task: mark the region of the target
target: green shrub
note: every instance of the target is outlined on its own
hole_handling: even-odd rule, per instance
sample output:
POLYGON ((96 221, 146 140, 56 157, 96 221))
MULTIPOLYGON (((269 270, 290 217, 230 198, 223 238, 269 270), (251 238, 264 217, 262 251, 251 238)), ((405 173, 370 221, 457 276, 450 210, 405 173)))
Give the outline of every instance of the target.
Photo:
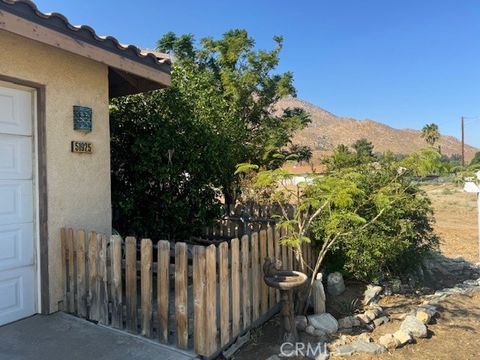
MULTIPOLYGON (((360 280, 373 281, 390 276, 404 273, 418 264, 425 252, 438 246, 439 238, 432 232, 433 214, 429 197, 412 180, 408 172, 400 175, 397 163, 384 163, 379 166, 362 165, 354 169, 345 169, 330 175, 340 179, 347 179, 354 182, 361 191, 361 196, 354 197, 350 209, 363 219, 367 223, 371 222, 371 226, 352 226, 352 232, 339 241, 333 249, 332 259, 337 265, 342 264, 345 272, 360 280)), ((325 237, 327 224, 331 221, 330 216, 326 215, 316 220, 312 228, 312 236, 320 245, 325 237)))

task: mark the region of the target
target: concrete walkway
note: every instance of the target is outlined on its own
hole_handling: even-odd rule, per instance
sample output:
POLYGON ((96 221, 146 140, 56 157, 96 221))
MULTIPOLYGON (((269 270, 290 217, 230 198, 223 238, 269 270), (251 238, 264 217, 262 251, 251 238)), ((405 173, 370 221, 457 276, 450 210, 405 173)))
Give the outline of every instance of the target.
POLYGON ((87 321, 62 313, 58 313, 48 316, 38 315, 10 324, 0 327, 0 360, 114 360, 187 360, 195 358, 193 354, 170 348, 142 338, 91 323, 87 321))

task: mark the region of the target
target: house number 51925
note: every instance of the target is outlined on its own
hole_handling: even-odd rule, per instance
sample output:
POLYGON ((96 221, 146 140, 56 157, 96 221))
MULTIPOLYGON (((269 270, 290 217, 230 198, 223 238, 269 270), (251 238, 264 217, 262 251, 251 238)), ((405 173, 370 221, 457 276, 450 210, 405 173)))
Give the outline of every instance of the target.
POLYGON ((71 144, 71 152, 76 153, 86 153, 90 154, 93 152, 93 148, 92 143, 88 142, 72 141, 71 144))

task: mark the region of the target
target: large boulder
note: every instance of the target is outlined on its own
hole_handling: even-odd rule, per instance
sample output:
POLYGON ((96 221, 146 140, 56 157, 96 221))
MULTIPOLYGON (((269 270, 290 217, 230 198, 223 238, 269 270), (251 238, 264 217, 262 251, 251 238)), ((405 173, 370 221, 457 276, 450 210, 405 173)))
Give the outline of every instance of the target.
POLYGON ((334 272, 334 273, 329 274, 327 280, 327 290, 329 294, 333 296, 337 296, 341 294, 345 291, 345 287, 344 280, 342 274, 338 272, 334 272))
POLYGON ((316 329, 321 330, 327 334, 335 334, 338 330, 338 323, 336 319, 332 315, 328 313, 319 314, 309 315, 308 318, 309 325, 313 326, 316 329))
POLYGON ((400 327, 400 330, 410 333, 414 338, 423 338, 427 337, 427 332, 428 332, 427 328, 423 322, 419 320, 414 316, 412 315, 408 315, 403 321, 400 327))

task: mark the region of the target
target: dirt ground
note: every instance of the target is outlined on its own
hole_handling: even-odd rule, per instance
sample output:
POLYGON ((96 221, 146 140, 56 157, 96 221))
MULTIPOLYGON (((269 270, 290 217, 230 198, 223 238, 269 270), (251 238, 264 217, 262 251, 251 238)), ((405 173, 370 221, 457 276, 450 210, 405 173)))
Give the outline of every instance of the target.
MULTIPOLYGON (((480 291, 472 295, 458 295, 450 296, 439 309, 442 315, 433 324, 429 325, 429 335, 427 339, 419 339, 417 344, 410 344, 402 348, 379 356, 363 355, 356 355, 349 358, 358 360, 377 359, 413 359, 426 360, 447 359, 451 360, 480 359, 480 291)), ((475 263, 480 261, 478 256, 477 220, 476 199, 475 194, 464 193, 460 187, 453 184, 436 184, 423 187, 431 199, 436 218, 435 230, 442 240, 440 249, 443 254, 449 257, 461 256, 467 260, 475 263)), ((280 353, 278 343, 281 333, 280 321, 277 316, 260 328, 253 331, 250 343, 243 348, 235 355, 234 359, 239 360, 266 359, 271 355, 280 353)), ((382 306, 391 318, 390 322, 374 330, 371 334, 374 340, 384 334, 396 331, 400 325, 399 315, 407 311, 409 307, 417 304, 421 301, 418 297, 391 296, 382 299, 382 306)), ((334 313, 337 311, 330 305, 331 309, 326 309, 334 313)), ((354 289, 358 290, 358 286, 353 285, 354 289)))
POLYGON ((458 256, 462 256, 467 260, 475 263, 480 261, 478 257, 477 207, 476 199, 476 195, 472 193, 465 193, 462 188, 453 184, 437 184, 435 185, 427 185, 423 187, 431 199, 434 210, 435 220, 436 218, 435 231, 442 238, 441 248, 441 252, 448 257, 458 256))

